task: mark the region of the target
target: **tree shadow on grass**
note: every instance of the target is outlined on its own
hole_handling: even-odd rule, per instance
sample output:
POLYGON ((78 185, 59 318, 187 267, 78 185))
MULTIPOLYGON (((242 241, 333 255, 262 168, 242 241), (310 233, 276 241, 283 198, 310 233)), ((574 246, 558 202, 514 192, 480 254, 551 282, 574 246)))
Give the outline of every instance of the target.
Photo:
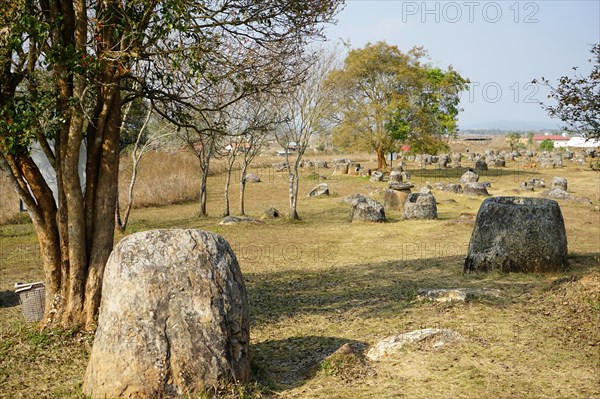
MULTIPOLYGON (((492 309, 524 305, 521 295, 535 290, 541 292, 564 282, 572 281, 584 275, 598 271, 597 254, 578 254, 570 254, 571 267, 568 271, 547 276, 543 275, 512 273, 462 274, 464 255, 414 259, 402 261, 346 265, 315 270, 284 270, 272 273, 247 273, 248 289, 253 327, 283 321, 294 323, 293 317, 308 315, 325 316, 322 321, 343 324, 345 315, 350 314, 350 318, 385 318, 398 315, 403 309, 424 306, 424 311, 431 311, 431 306, 415 300, 420 288, 492 288, 501 290, 504 300, 479 303, 492 309)), ((267 340, 251 344, 252 366, 255 377, 260 384, 275 392, 279 392, 299 387, 326 371, 325 359, 346 343, 360 347, 359 356, 363 356, 367 347, 366 343, 337 337, 310 335, 301 336, 300 332, 295 336, 283 339, 267 340)), ((478 328, 474 334, 478 337, 487 332, 478 328)), ((452 305, 443 304, 439 306, 466 306, 460 302, 452 305)), ((504 328, 503 323, 489 328, 504 328)), ((306 331, 311 326, 305 326, 298 331, 306 331)))
POLYGON ((299 337, 292 337, 281 340, 270 340, 251 345, 253 371, 255 378, 272 389, 277 391, 294 388, 302 385, 317 373, 324 360, 342 346, 347 343, 361 351, 367 347, 366 343, 336 337, 316 336, 303 336, 299 337))
MULTIPOLYGON (((318 315, 335 318, 345 313, 360 318, 384 318, 414 307, 419 290, 425 288, 492 288, 502 290, 504 299, 489 304, 495 306, 509 306, 511 297, 517 297, 526 291, 547 286, 549 280, 538 275, 516 273, 508 274, 493 272, 485 274, 463 274, 464 255, 451 256, 351 265, 336 265, 318 270, 288 269, 279 272, 246 274, 252 325, 269 324, 285 318, 306 315, 318 315)), ((563 274, 582 274, 596 267, 595 254, 581 254, 572 259, 571 268, 563 274)), ((429 247, 428 252, 437 249, 429 247)))
POLYGON ((0 291, 0 308, 9 308, 14 307, 19 305, 19 295, 13 291, 0 291))
POLYGON ((334 265, 318 270, 288 269, 273 273, 247 273, 246 275, 253 326, 265 323, 271 323, 279 319, 304 314, 331 315, 335 316, 345 312, 352 312, 354 316, 369 318, 390 315, 411 307, 419 289, 425 287, 434 287, 449 280, 460 281, 465 279, 462 275, 462 256, 455 257, 348 265, 334 265))

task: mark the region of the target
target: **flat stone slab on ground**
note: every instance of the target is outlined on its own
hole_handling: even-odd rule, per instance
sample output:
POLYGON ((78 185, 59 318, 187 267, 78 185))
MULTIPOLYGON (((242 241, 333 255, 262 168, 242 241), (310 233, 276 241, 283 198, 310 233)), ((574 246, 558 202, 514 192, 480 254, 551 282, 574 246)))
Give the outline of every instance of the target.
POLYGON ((261 181, 260 177, 254 174, 250 173, 246 174, 246 182, 249 183, 256 183, 261 182, 261 181))
POLYGON ((225 216, 219 223, 219 225, 232 225, 242 223, 262 223, 258 220, 253 218, 242 216, 225 216))
POLYGON ((566 191, 560 188, 552 188, 554 189, 547 190, 543 192, 543 196, 544 195, 549 198, 558 199, 564 199, 566 200, 573 199, 573 196, 566 191))
POLYGON ((433 349, 439 349, 451 343, 464 340, 463 336, 457 332, 449 329, 431 328, 427 328, 388 337, 381 340, 368 351, 366 355, 367 359, 374 361, 378 361, 391 356, 397 355, 401 349, 408 345, 427 341, 433 349))
POLYGON ((419 289, 417 299, 420 300, 429 300, 439 302, 446 302, 459 301, 463 302, 473 300, 491 297, 496 298, 501 298, 501 291, 496 289, 492 289, 458 288, 454 288, 452 289, 419 289))

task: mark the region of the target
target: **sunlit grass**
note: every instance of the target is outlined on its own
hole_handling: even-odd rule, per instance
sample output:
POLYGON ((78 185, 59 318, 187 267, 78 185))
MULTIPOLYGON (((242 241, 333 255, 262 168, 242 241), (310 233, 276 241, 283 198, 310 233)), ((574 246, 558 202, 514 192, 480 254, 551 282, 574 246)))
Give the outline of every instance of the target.
MULTIPOLYGON (((476 214, 482 199, 435 191, 440 219, 432 221, 401 221, 401 211, 389 211, 387 224, 349 223, 349 206, 338 201, 344 196, 356 193, 368 194, 387 185, 356 176, 331 176, 332 169, 320 171, 334 196, 323 198, 306 198, 306 193, 319 182, 306 170, 300 182, 299 221, 271 220, 258 225, 218 226, 223 210, 223 175, 209 177, 208 218, 198 218, 196 201, 133 209, 128 233, 156 228, 196 228, 214 231, 227 239, 236 253, 246 280, 250 304, 253 369, 257 381, 250 388, 222 387, 226 397, 339 398, 478 398, 482 397, 517 398, 587 398, 600 396, 598 380, 600 337, 600 263, 600 213, 589 205, 560 202, 568 234, 570 271, 554 275, 530 275, 512 274, 462 275, 463 263, 473 224, 459 215, 476 214), (370 345, 387 336, 426 327, 452 328, 467 339, 436 351, 415 347, 405 348, 399 356, 373 364, 357 358, 326 358, 343 344, 370 345), (496 288, 503 293, 500 299, 444 304, 415 300, 420 288, 455 288, 459 287, 496 288)), ((32 226, 27 223, 0 226, 0 397, 78 397, 90 347, 89 337, 77 335, 50 336, 24 324, 12 290, 15 281, 32 281, 42 279, 32 226)), ((480 180, 491 180, 491 195, 514 195, 521 181, 533 177, 545 179, 548 186, 555 175, 567 177, 572 194, 589 197, 597 206, 600 199, 600 174, 578 167, 524 173, 511 162, 508 168, 491 172, 480 180)), ((288 213, 287 182, 285 176, 268 169, 256 169, 264 182, 248 185, 246 213, 257 218, 269 206, 288 213)), ((456 181, 462 171, 418 170, 412 167, 416 190, 427 181, 456 181)), ((232 184, 232 213, 237 213, 238 185, 232 184)), ((181 169, 190 171, 189 185, 196 184, 191 175, 195 164, 181 169)), ((520 194, 538 196, 540 192, 520 194)))

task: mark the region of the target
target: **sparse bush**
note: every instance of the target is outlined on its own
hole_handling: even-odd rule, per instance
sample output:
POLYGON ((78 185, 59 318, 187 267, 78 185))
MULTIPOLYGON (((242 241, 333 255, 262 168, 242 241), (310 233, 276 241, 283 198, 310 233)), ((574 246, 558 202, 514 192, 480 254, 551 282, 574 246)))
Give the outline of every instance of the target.
POLYGON ((543 139, 539 146, 540 151, 547 151, 549 152, 553 150, 554 148, 554 144, 552 140, 548 139, 543 139))

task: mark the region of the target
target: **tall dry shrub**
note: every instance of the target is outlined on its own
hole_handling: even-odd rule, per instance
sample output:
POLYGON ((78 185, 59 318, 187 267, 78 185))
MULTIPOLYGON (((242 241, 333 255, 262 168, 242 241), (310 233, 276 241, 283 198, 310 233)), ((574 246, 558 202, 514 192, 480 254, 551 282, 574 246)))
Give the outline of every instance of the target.
POLYGON ((19 197, 13 189, 5 175, 0 172, 0 225, 17 222, 20 218, 19 205, 19 197))
MULTIPOLYGON (((199 182, 197 161, 193 155, 184 151, 169 152, 161 151, 154 151, 145 155, 140 162, 138 178, 134 189, 133 208, 156 206, 161 206, 197 200, 199 193, 199 182)), ((131 174, 131 158, 124 155, 121 160, 119 182, 119 196, 120 204, 124 206, 127 200, 126 190, 131 174)))

